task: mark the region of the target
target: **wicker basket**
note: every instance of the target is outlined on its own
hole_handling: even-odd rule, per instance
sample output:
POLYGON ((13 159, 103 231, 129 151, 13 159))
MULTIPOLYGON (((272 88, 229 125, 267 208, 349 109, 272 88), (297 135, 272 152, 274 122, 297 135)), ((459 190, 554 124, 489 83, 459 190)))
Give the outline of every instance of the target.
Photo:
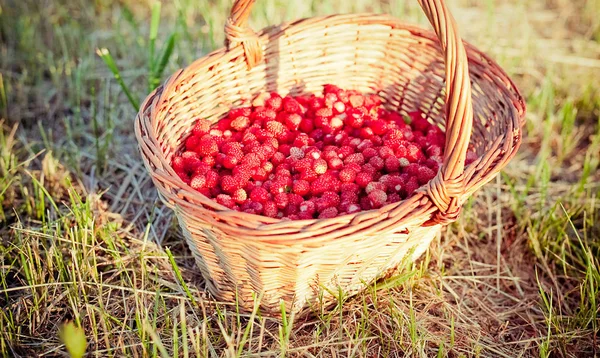
POLYGON ((405 24, 387 15, 357 14, 309 18, 253 32, 246 24, 254 0, 236 0, 225 28, 227 47, 211 53, 172 75, 168 81, 147 97, 136 119, 135 130, 143 160, 164 203, 174 210, 184 235, 213 296, 222 301, 237 302, 245 312, 253 308, 255 295, 261 297, 261 313, 277 315, 283 301, 287 310, 297 312, 317 303, 332 303, 338 291, 348 295, 357 293, 369 283, 394 270, 404 258, 413 260, 422 254, 443 225, 456 220, 466 199, 496 175, 514 156, 520 145, 525 104, 515 85, 495 62, 459 38, 455 22, 443 0, 419 0, 436 33, 405 24), (447 132, 443 165, 435 178, 408 199, 373 210, 327 219, 288 221, 233 211, 200 194, 182 181, 170 166, 171 158, 182 146, 195 120, 204 117, 216 122, 230 110, 266 90, 295 95, 318 92, 328 83, 382 96, 386 108, 406 113, 418 108, 447 132), (468 146, 476 151, 478 159, 466 167, 464 163, 468 146))

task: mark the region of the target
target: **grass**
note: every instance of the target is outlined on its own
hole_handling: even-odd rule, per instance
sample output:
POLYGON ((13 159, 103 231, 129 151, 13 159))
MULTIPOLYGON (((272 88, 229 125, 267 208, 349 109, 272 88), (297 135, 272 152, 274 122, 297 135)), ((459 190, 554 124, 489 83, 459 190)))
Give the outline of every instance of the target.
MULTIPOLYGON (((449 1, 464 37, 499 61, 514 79, 529 102, 523 147, 504 172, 467 202, 461 219, 444 230, 421 260, 409 265, 396 277, 373 286, 354 298, 341 297, 338 306, 309 318, 287 316, 282 320, 238 312, 234 303, 216 303, 205 294, 203 282, 170 211, 161 205, 138 156, 132 125, 135 109, 147 93, 176 69, 221 46, 229 1, 175 1, 162 3, 107 0, 42 2, 27 0, 0 4, 0 321, 0 351, 2 356, 79 356, 83 346, 89 356, 225 357, 264 356, 318 357, 431 356, 470 357, 590 357, 600 354, 600 60, 600 1, 449 1)), ((261 0, 256 3, 250 23, 255 28, 317 14, 362 11, 386 12, 421 25, 427 24, 415 1, 338 2, 261 0)))

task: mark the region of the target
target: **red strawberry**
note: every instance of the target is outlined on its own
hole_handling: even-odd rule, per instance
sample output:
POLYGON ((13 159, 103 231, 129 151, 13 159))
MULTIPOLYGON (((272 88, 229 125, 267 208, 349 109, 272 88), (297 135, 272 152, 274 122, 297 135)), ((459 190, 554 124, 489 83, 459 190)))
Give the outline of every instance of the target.
POLYGON ((212 170, 208 170, 205 175, 206 177, 206 187, 211 188, 215 188, 218 184, 219 179, 219 175, 216 171, 212 170))
POLYGON ((205 156, 212 156, 216 155, 219 151, 218 145, 216 141, 210 137, 204 136, 200 141, 196 148, 196 150, 200 155, 205 156))
POLYGON ((435 177, 436 173, 436 172, 432 170, 432 169, 426 166, 421 166, 418 168, 417 179, 418 183, 421 185, 425 184, 435 177))
MULTIPOLYGON (((334 158, 329 159, 327 163, 328 163, 328 167, 329 167, 334 170, 338 170, 342 168, 343 166, 343 162, 340 158, 336 157, 332 157, 334 158)), ((335 153, 334 155, 336 155, 335 153)))
POLYGON ((247 128, 250 124, 250 119, 244 116, 240 116, 232 120, 231 124, 230 124, 232 128, 238 131, 242 131, 247 128))
POLYGON ((279 209, 284 209, 288 204, 288 196, 286 193, 282 192, 280 193, 279 193, 274 196, 274 201, 276 205, 279 209))
POLYGON ((360 107, 364 105, 364 97, 361 95, 356 94, 354 95, 350 95, 349 98, 350 105, 354 108, 360 107))
POLYGON ((303 196, 308 194, 310 190, 311 187, 309 182, 305 180, 296 180, 293 185, 293 192, 299 195, 303 196))
POLYGON ((200 142, 200 137, 199 137, 195 135, 192 135, 188 137, 185 142, 185 146, 188 151, 194 151, 200 142))
POLYGON ((378 153, 378 152, 375 148, 371 147, 366 147, 362 152, 363 155, 367 160, 377 155, 378 153))
POLYGON ((313 164, 312 169, 318 174, 324 174, 327 170, 327 162, 323 159, 318 159, 313 162, 313 164))
POLYGON ((419 188, 419 185, 416 177, 410 177, 410 178, 406 183, 404 187, 404 191, 407 197, 413 194, 415 190, 419 188))
POLYGON ((338 212, 337 208, 333 207, 331 207, 324 210, 319 214, 318 218, 320 219, 324 219, 333 218, 337 216, 338 212))
POLYGON ((269 193, 265 188, 261 187, 256 187, 251 191, 250 195, 250 199, 255 202, 265 203, 268 199, 269 201, 269 193))
POLYGON ((287 96, 283 99, 283 108, 286 112, 291 113, 298 114, 302 112, 301 107, 297 100, 291 97, 287 96))
POLYGON ((268 217, 275 218, 278 214, 278 210, 276 204, 272 201, 268 201, 263 204, 263 214, 268 217))
POLYGON ((231 209, 233 209, 235 206, 235 202, 231 197, 231 196, 224 194, 220 194, 216 196, 216 201, 220 204, 231 209))
POLYGON ((329 118, 333 116, 333 112, 331 108, 323 107, 325 108, 321 108, 315 111, 315 117, 318 117, 329 118))
POLYGON ((380 157, 378 156, 374 156, 369 160, 369 164, 377 171, 379 171, 383 169, 385 165, 385 161, 380 157))
POLYGON ((190 184, 191 187, 197 190, 200 189, 205 188, 206 186, 206 176, 201 174, 197 174, 192 177, 190 184))
POLYGON ((354 182, 355 178, 356 178, 357 172, 351 169, 347 168, 344 169, 339 172, 339 177, 341 181, 345 183, 349 183, 354 182))
POLYGON ((396 157, 390 156, 385 159, 385 168, 387 172, 394 172, 398 171, 400 167, 400 163, 398 159, 396 157))
POLYGON ((371 173, 365 172, 364 171, 357 174, 355 180, 356 184, 357 184, 361 187, 365 187, 373 180, 373 176, 371 173))
POLYGON ((375 190, 387 191, 386 185, 382 182, 369 182, 365 188, 365 192, 368 194, 375 190))
POLYGON ((221 178, 221 188, 227 193, 232 193, 240 187, 239 183, 231 176, 230 175, 226 175, 221 178))
POLYGON ((368 195, 368 197, 370 204, 372 208, 377 208, 381 207, 386 204, 387 198, 388 200, 387 195, 384 191, 376 189, 376 190, 371 191, 368 195))
POLYGON ((239 188, 233 192, 231 196, 234 201, 239 204, 240 204, 246 201, 247 197, 247 194, 245 190, 241 188, 239 188))
POLYGON ((200 137, 206 134, 210 131, 211 122, 205 119, 199 119, 194 126, 192 130, 193 135, 200 137))
POLYGON ((344 163, 347 165, 351 163, 355 163, 361 165, 365 163, 365 159, 363 154, 361 153, 355 153, 351 154, 344 159, 344 163))
POLYGON ((386 133, 388 129, 388 127, 384 120, 376 120, 371 122, 370 126, 372 129, 374 134, 378 135, 382 135, 386 133))
POLYGON ((285 114, 284 122, 285 126, 290 130, 297 130, 302 122, 302 118, 299 114, 295 113, 285 114))
POLYGON ((270 98, 266 100, 265 105, 267 108, 270 108, 276 111, 280 110, 283 102, 281 96, 276 93, 271 93, 271 97, 270 98))

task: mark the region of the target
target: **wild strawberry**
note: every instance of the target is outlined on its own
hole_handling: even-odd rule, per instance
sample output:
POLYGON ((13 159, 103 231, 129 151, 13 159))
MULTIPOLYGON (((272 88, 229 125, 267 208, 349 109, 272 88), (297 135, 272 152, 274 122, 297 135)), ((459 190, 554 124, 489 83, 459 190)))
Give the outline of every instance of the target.
POLYGON ((320 213, 318 217, 320 219, 324 219, 333 218, 337 216, 338 212, 337 208, 333 207, 328 207, 330 208, 327 208, 320 213))
POLYGON ((409 166, 410 164, 409 160, 407 158, 403 157, 399 159, 399 164, 401 168, 405 168, 409 166))
POLYGON ((291 113, 286 116, 285 117, 285 126, 290 130, 297 130, 300 125, 301 122, 302 124, 302 118, 299 114, 295 113, 291 113))
POLYGON ((394 203, 400 201, 401 199, 400 195, 397 193, 390 193, 392 194, 388 194, 388 203, 394 203))
POLYGON ((191 173, 195 172, 197 168, 201 166, 203 164, 201 160, 200 160, 196 157, 183 157, 184 165, 184 170, 189 173, 191 173))
POLYGON ((226 175, 221 178, 221 182, 220 184, 222 189, 227 193, 232 193, 240 187, 239 183, 231 176, 230 175, 226 175))
POLYGON ((436 173, 430 168, 425 166, 421 166, 418 168, 417 179, 418 183, 421 185, 425 184, 435 177, 436 173))
POLYGON ((283 110, 284 110, 289 113, 293 113, 296 114, 301 113, 301 107, 297 100, 291 97, 287 96, 283 99, 283 110))
POLYGON ((338 170, 342 168, 343 166, 343 161, 337 157, 333 157, 327 161, 328 167, 332 169, 333 170, 338 170))
POLYGON ((313 131, 314 127, 314 123, 312 119, 308 118, 303 118, 300 123, 298 127, 303 133, 309 133, 313 131))
POLYGON ((231 196, 234 201, 239 204, 240 204, 246 201, 247 197, 247 194, 245 190, 241 188, 239 188, 234 191, 231 196))
POLYGON ((324 107, 325 108, 321 108, 315 111, 315 117, 320 117, 329 118, 333 116, 333 113, 332 108, 324 107))
POLYGON ((364 105, 364 97, 361 95, 356 94, 354 95, 350 95, 349 98, 350 105, 354 108, 360 107, 364 105))
POLYGON ((325 192, 326 191, 331 190, 333 182, 332 178, 329 176, 323 175, 314 180, 311 184, 311 193, 316 196, 321 194, 325 192))
POLYGON ((205 119, 199 119, 194 126, 192 130, 193 135, 199 137, 200 137, 206 134, 210 131, 211 122, 205 119))
POLYGON ((356 184, 357 184, 361 187, 366 187, 373 179, 373 174, 364 171, 357 174, 355 180, 356 184))
POLYGON ((289 205, 299 206, 304 200, 302 196, 295 193, 288 193, 287 195, 288 197, 289 205))
POLYGON ((265 106, 276 111, 280 110, 283 102, 281 96, 280 96, 276 93, 271 93, 271 97, 265 101, 265 106))
POLYGON ((197 135, 192 135, 188 137, 185 142, 185 148, 189 151, 194 151, 200 142, 200 137, 196 136, 197 135))
POLYGON ((378 152, 375 148, 371 147, 366 147, 362 152, 362 153, 366 160, 368 160, 377 155, 378 153, 378 152))
POLYGON ((439 168, 440 165, 436 160, 429 158, 425 160, 422 164, 433 170, 435 172, 437 172, 439 168))
POLYGON ((324 210, 325 208, 332 207, 337 207, 340 203, 340 199, 339 195, 332 191, 325 191, 319 199, 317 199, 317 210, 320 211, 324 210))
POLYGON ((225 156, 225 157, 222 162, 222 164, 225 168, 232 169, 237 166, 237 165, 239 161, 236 157, 230 156, 225 156))
POLYGON ((368 163, 361 166, 361 171, 369 173, 373 175, 375 175, 377 171, 374 166, 369 163, 368 163))
POLYGON ((382 182, 369 182, 365 188, 365 192, 368 194, 375 190, 377 190, 386 191, 387 189, 386 185, 382 182))
POLYGON ((347 183, 355 182, 354 181, 356 177, 357 173, 356 171, 348 168, 344 168, 346 169, 342 169, 339 173, 339 178, 342 182, 347 183))
POLYGON ((372 191, 368 194, 368 198, 370 202, 371 207, 373 208, 377 208, 381 207, 386 204, 387 198, 388 200, 387 195, 384 191, 376 189, 372 191))
POLYGON ((382 135, 386 133, 388 129, 388 127, 384 120, 376 120, 371 122, 370 126, 372 129, 374 134, 378 135, 382 135))
POLYGON ((425 158, 420 148, 416 145, 412 143, 411 143, 407 146, 407 150, 408 152, 406 156, 406 157, 411 163, 415 163, 425 158))
POLYGON ((282 178, 278 178, 274 181, 273 181, 269 190, 271 194, 275 196, 277 194, 286 192, 287 186, 287 181, 282 178))
POLYGON ((339 114, 344 112, 346 108, 345 104, 341 101, 338 101, 334 103, 333 106, 334 111, 339 114))
POLYGON ((216 155, 219 151, 218 145, 216 141, 214 139, 205 136, 201 139, 196 148, 196 150, 200 155, 205 156, 212 156, 216 155))
POLYGON ((311 186, 309 182, 305 180, 295 180, 293 184, 293 192, 297 194, 302 196, 307 195, 310 191, 311 186))
POLYGON ((410 177, 410 178, 406 183, 404 187, 404 191, 406 196, 407 197, 413 194, 415 190, 419 188, 419 185, 416 177, 410 177))
POLYGON ((357 128, 357 129, 362 127, 364 123, 364 112, 355 107, 347 111, 346 124, 351 127, 353 128, 357 128))
POLYGON ((268 217, 275 218, 278 214, 278 210, 276 205, 275 202, 271 201, 266 201, 263 205, 263 214, 268 217))
POLYGON ((350 146, 341 146, 339 150, 339 155, 338 153, 339 158, 344 159, 351 155, 355 153, 354 149, 350 146))
POLYGON ((379 171, 383 169, 385 165, 385 161, 380 157, 378 156, 374 156, 369 160, 369 164, 373 166, 373 168, 377 171, 379 171))
POLYGON ((260 125, 269 121, 275 121, 277 117, 277 112, 274 110, 269 108, 267 109, 263 109, 257 110, 251 114, 250 118, 252 122, 258 125, 260 125))
POLYGON ((197 190, 200 189, 205 188, 206 186, 206 176, 201 174, 197 174, 192 177, 190 184, 191 187, 197 190))
POLYGON ((398 159, 396 157, 390 156, 385 159, 385 168, 387 172, 394 172, 398 171, 400 167, 400 163, 398 159))
POLYGON ((365 160, 364 155, 361 153, 354 153, 349 155, 344 159, 344 163, 347 165, 351 163, 355 163, 360 165, 364 164, 365 160))
POLYGON ((318 175, 312 168, 308 168, 301 171, 300 174, 299 178, 306 181, 311 182, 315 181, 318 177, 318 175))
POLYGON ((173 169, 177 172, 185 172, 185 159, 180 156, 176 156, 175 158, 174 156, 172 163, 173 169))
POLYGON ((251 107, 240 107, 232 109, 231 109, 228 114, 228 118, 233 119, 234 119, 240 116, 244 116, 247 117, 251 115, 252 109, 251 107))
POLYGON ((206 179, 206 187, 211 188, 217 187, 219 180, 219 175, 216 171, 212 170, 208 170, 205 175, 206 179))
POLYGON ((360 165, 357 163, 350 163, 346 165, 345 164, 344 169, 348 169, 354 171, 355 173, 359 173, 362 169, 361 165, 360 165))
POLYGON ((216 201, 220 204, 231 209, 233 209, 235 206, 235 201, 229 195, 225 194, 220 194, 216 196, 216 201))
POLYGON ((215 157, 211 156, 207 156, 202 159, 203 164, 204 163, 211 167, 211 168, 215 166, 216 162, 215 157))
POLYGON ((279 209, 284 209, 288 204, 288 196, 286 193, 282 192, 275 195, 274 196, 274 201, 276 205, 279 209))
POLYGON ((394 150, 391 148, 387 146, 383 146, 379 148, 379 153, 378 153, 381 158, 386 159, 391 156, 394 156, 394 150))
POLYGON ((372 129, 368 127, 363 127, 360 131, 360 137, 364 139, 369 139, 373 137, 374 135, 374 133, 372 129))
POLYGON ((324 174, 327 170, 327 162, 323 159, 318 159, 313 162, 313 164, 312 169, 318 174, 324 174))
POLYGON ((268 199, 269 201, 269 193, 265 188, 261 187, 255 187, 250 193, 250 199, 255 202, 265 203, 268 199))
POLYGON ((247 128, 250 124, 250 119, 244 116, 240 116, 232 120, 231 124, 230 124, 232 128, 238 131, 242 131, 247 128))

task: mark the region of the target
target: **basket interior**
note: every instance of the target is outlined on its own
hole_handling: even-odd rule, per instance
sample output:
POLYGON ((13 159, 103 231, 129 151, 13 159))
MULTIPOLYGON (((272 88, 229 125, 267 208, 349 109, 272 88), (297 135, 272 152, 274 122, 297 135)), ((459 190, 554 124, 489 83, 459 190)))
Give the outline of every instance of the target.
MULTIPOLYGON (((217 60, 211 62, 209 56, 190 66, 178 80, 175 100, 167 101, 164 123, 175 124, 159 128, 158 138, 167 161, 180 148, 195 120, 202 117, 217 121, 232 108, 244 104, 258 94, 265 91, 296 95, 320 92, 324 84, 332 83, 343 88, 379 94, 387 108, 405 114, 409 111, 419 109, 433 122, 444 128, 445 80, 445 67, 439 45, 433 33, 415 28, 384 18, 378 23, 349 23, 341 16, 338 22, 328 21, 319 26, 318 22, 313 22, 309 31, 295 24, 265 29, 261 35, 265 57, 264 62, 248 70, 241 48, 212 54, 217 60)), ((501 118, 514 118, 516 109, 505 92, 511 91, 510 81, 502 76, 476 49, 467 45, 473 95, 474 123, 470 146, 481 156, 495 137, 506 134, 507 127, 501 118)))

